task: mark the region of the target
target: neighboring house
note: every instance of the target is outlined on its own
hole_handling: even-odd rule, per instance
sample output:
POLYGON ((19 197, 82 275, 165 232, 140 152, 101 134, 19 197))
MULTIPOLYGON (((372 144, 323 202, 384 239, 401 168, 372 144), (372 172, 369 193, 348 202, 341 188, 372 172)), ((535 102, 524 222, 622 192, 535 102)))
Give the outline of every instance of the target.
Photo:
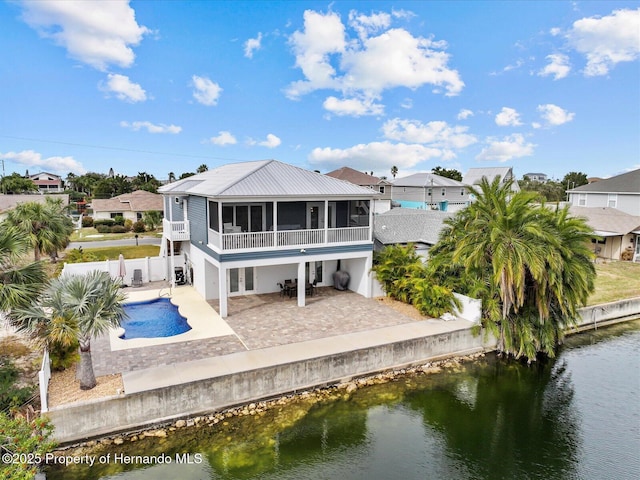
POLYGON ((423 210, 404 208, 396 208, 374 218, 374 248, 377 252, 389 245, 399 245, 404 246, 410 243, 414 244, 417 253, 427 259, 429 249, 436 243, 443 228, 445 219, 451 217, 454 213, 432 210, 423 210))
POLYGON ((521 190, 514 176, 512 167, 487 167, 485 168, 470 168, 464 176, 462 181, 465 185, 474 186, 479 185, 484 176, 491 183, 496 177, 500 176, 501 183, 505 183, 509 180, 512 180, 512 191, 517 192, 521 190))
POLYGON ((41 172, 33 175, 29 175, 29 177, 38 188, 40 193, 60 193, 64 191, 62 177, 51 173, 45 172, 41 172))
POLYGON ((464 183, 428 172, 423 172, 397 179, 392 182, 392 199, 403 207, 407 208, 450 211, 454 212, 467 206, 469 201, 469 192, 467 187, 464 183))
POLYGON ((32 194, 4 195, 0 194, 0 221, 4 220, 8 212, 13 209, 19 204, 33 202, 45 204, 47 198, 52 199, 61 199, 64 206, 69 204, 69 194, 54 194, 45 196, 36 194, 32 194))
POLYGON ((640 169, 633 171, 568 190, 570 204, 574 206, 589 207, 607 207, 614 208, 631 215, 640 216, 640 169))
POLYGON ((331 177, 346 181, 356 185, 370 188, 380 194, 374 201, 374 206, 373 210, 375 214, 383 213, 391 209, 391 182, 372 175, 358 171, 349 167, 343 167, 326 174, 331 177))
POLYGON ((130 193, 124 194, 108 199, 94 199, 91 204, 93 211, 93 216, 94 220, 114 218, 120 216, 135 222, 142 219, 145 212, 152 211, 163 212, 163 199, 162 195, 140 190, 130 193))
MULTIPOLYGON (((195 289, 206 299, 218 299, 220 315, 225 318, 228 313, 228 296, 278 292, 285 279, 314 282, 321 286, 333 286, 333 273, 339 269, 350 274, 350 282, 348 288, 366 297, 371 297, 371 276, 373 246, 372 229, 372 202, 379 194, 369 189, 274 160, 267 160, 224 165, 159 188, 164 197, 165 217, 163 221, 163 235, 169 242, 170 272, 183 265, 195 289), (176 265, 176 242, 181 242, 180 248, 182 265, 176 265)), ((306 288, 297 288, 298 306, 305 306, 306 288)))
POLYGON ((531 181, 541 182, 542 183, 547 182, 548 178, 547 174, 541 173, 527 173, 522 177, 524 178, 522 179, 527 178, 531 181))
POLYGON ((632 251, 634 261, 640 261, 640 216, 630 215, 617 209, 608 207, 590 207, 570 206, 571 215, 584 218, 588 224, 601 239, 592 239, 593 252, 599 257, 608 259, 619 260, 625 251, 632 251))

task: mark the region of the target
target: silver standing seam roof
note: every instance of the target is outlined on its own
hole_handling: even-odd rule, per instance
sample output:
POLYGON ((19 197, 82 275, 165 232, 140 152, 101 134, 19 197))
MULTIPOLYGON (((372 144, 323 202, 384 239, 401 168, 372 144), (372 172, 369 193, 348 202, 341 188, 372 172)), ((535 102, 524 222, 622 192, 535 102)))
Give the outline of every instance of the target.
POLYGON ((421 172, 414 174, 391 181, 392 185, 398 187, 422 187, 426 188, 437 187, 465 187, 466 185, 459 181, 427 172, 421 172))
POLYGON ((189 195, 219 197, 333 197, 372 197, 380 195, 369 188, 362 187, 334 178, 275 160, 262 160, 227 164, 193 176, 165 185, 158 189, 160 193, 171 195, 189 195))

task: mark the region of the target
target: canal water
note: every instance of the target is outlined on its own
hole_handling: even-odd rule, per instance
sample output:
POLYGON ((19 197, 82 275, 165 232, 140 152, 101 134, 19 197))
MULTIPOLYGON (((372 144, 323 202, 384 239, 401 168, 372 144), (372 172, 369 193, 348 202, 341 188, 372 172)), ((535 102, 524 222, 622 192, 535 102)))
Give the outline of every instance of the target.
POLYGON ((147 438, 91 453, 96 464, 47 469, 47 479, 182 479, 405 479, 637 479, 640 471, 640 320, 570 337, 554 361, 531 366, 496 359, 493 355, 430 375, 410 375, 382 385, 371 386, 318 403, 303 398, 256 416, 233 417, 215 425, 177 430, 165 438, 147 438))

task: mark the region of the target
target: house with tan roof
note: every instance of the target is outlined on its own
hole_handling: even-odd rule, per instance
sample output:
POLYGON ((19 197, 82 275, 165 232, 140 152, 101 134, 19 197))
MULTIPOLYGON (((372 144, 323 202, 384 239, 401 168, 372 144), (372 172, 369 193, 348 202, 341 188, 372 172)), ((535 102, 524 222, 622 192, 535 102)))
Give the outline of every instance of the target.
POLYGON ((5 195, 0 193, 0 221, 4 219, 9 211, 14 209, 19 204, 34 202, 44 204, 47 198, 52 199, 58 199, 62 200, 64 206, 69 205, 69 194, 53 194, 49 195, 29 194, 5 195))
POLYGON ((116 218, 114 217, 121 216, 134 222, 142 219, 145 212, 152 211, 163 212, 163 196, 142 190, 138 190, 130 193, 119 195, 109 199, 94 199, 92 202, 93 216, 94 220, 116 218))
POLYGON ((339 169, 326 173, 326 175, 341 180, 364 187, 370 188, 376 192, 381 194, 374 199, 373 210, 374 214, 381 214, 391 209, 391 182, 369 174, 365 172, 361 172, 352 168, 346 166, 339 169))

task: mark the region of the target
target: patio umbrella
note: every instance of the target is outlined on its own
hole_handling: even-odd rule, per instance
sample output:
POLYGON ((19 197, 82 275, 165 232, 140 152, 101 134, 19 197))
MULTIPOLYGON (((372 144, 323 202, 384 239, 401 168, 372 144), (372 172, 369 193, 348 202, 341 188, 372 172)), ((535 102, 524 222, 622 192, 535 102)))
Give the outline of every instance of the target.
POLYGON ((126 275, 126 267, 125 260, 123 254, 120 254, 119 257, 118 276, 122 279, 122 283, 124 283, 124 278, 126 275))

